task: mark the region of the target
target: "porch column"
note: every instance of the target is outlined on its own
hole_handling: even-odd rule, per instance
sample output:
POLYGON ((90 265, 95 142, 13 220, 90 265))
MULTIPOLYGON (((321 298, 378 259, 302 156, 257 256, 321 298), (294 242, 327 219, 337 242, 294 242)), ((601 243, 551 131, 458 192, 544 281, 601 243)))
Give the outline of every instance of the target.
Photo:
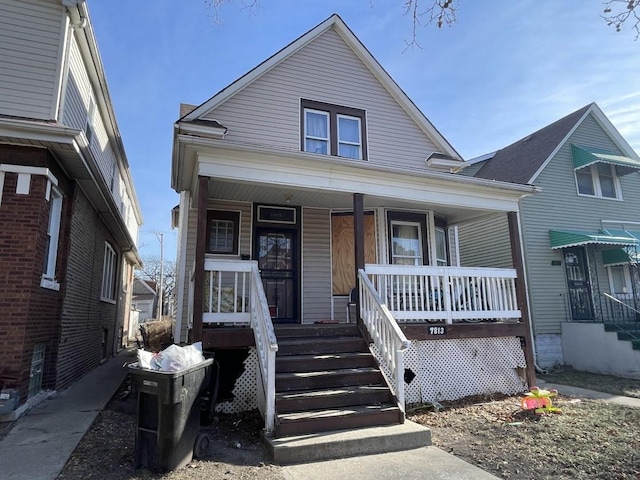
POLYGON ((193 307, 193 322, 191 342, 202 341, 203 337, 202 333, 203 329, 203 308, 204 270, 206 240, 207 218, 208 178, 205 176, 198 176, 197 207, 197 220, 196 243, 195 259, 193 307))
MULTIPOLYGON (((357 193, 353 193, 353 209, 354 231, 354 243, 355 265, 355 272, 356 288, 359 289, 358 274, 358 270, 365 268, 365 254, 364 247, 365 243, 364 232, 364 217, 363 194, 357 193)), ((360 299, 358 293, 356 304, 356 318, 360 320, 360 299)))
POLYGON ((535 386, 537 382, 535 372, 535 358, 533 354, 533 339, 531 333, 531 329, 528 306, 523 258, 523 254, 521 246, 521 242, 519 220, 518 212, 507 212, 512 262, 517 274, 515 282, 517 303, 522 315, 522 322, 524 326, 524 346, 525 358, 527 366, 526 371, 527 382, 529 387, 535 386))

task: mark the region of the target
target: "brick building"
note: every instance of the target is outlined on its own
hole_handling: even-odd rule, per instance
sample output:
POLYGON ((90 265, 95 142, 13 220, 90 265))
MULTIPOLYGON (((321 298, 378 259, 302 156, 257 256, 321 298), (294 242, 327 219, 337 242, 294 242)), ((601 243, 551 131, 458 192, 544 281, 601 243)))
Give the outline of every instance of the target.
MULTIPOLYGON (((140 263, 137 245, 138 230, 142 220, 130 171, 110 100, 105 77, 86 5, 83 0, 0 0, 0 115, 0 388, 24 405, 35 401, 44 390, 57 390, 65 388, 120 349, 127 336, 134 267, 140 263)), ((23 407, 8 413, 15 416, 23 407)))

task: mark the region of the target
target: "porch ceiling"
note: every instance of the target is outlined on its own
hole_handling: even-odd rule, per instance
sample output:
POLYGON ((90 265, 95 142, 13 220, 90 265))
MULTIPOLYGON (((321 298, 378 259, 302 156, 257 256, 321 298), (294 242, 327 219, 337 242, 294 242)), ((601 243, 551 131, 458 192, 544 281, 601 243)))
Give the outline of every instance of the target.
MULTIPOLYGON (((234 201, 248 201, 267 204, 299 206, 317 208, 327 208, 339 210, 353 210, 353 194, 348 192, 330 191, 318 189, 308 189, 286 186, 278 186, 249 182, 240 183, 209 178, 208 197, 213 198, 234 201)), ((420 202, 414 202, 373 195, 364 195, 364 209, 373 209, 381 207, 387 208, 419 210, 431 210, 440 216, 444 217, 451 223, 461 222, 496 212, 488 209, 471 209, 439 204, 428 204, 420 202)))

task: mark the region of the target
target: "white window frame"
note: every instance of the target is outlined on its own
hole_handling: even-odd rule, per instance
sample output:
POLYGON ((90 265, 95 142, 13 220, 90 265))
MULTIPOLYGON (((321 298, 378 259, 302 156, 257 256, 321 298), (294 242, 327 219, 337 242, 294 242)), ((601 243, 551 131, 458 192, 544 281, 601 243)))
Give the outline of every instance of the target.
POLYGON ((59 290, 59 285, 55 280, 55 274, 57 258, 61 220, 63 196, 60 190, 52 186, 50 193, 50 205, 49 218, 47 230, 47 245, 48 247, 44 264, 41 285, 44 288, 59 290))
POLYGON ((434 227, 435 238, 435 242, 434 247, 435 251, 436 265, 439 266, 448 266, 447 253, 447 237, 445 229, 441 227, 434 227), (442 242, 442 246, 444 249, 444 256, 442 259, 439 255, 438 242, 438 235, 441 235, 442 242))
POLYGON ((629 266, 624 264, 618 265, 611 265, 607 266, 607 270, 610 290, 613 295, 627 295, 631 296, 633 292, 633 288, 631 279, 631 275, 629 270, 629 266), (627 291, 618 292, 614 291, 614 278, 613 269, 621 266, 624 277, 625 286, 623 288, 627 291))
POLYGON ((117 271, 118 267, 117 260, 117 255, 115 251, 109 243, 105 241, 105 243, 102 282, 100 300, 105 302, 116 303, 116 291, 117 271))
MULTIPOLYGON (((392 244, 390 249, 391 257, 391 264, 398 264, 395 262, 396 258, 413 258, 414 260, 413 265, 423 265, 424 261, 424 256, 422 236, 422 224, 419 222, 408 221, 398 220, 391 220, 390 223, 391 235, 390 235, 392 244), (397 255, 394 251, 393 242, 394 238, 393 233, 393 229, 395 225, 402 226, 409 226, 416 227, 418 234, 418 238, 417 238, 419 250, 419 257, 413 256, 407 256, 397 255), (418 263, 415 263, 417 259, 418 263)), ((403 265, 402 263, 397 265, 403 265)))
MULTIPOLYGON (((340 145, 357 146, 358 148, 358 155, 355 159, 361 160, 363 158, 362 149, 362 126, 361 124, 362 118, 350 115, 340 114, 336 114, 337 141, 337 145, 338 151, 336 152, 339 157, 340 149, 340 145), (356 120, 358 124, 358 136, 359 142, 356 143, 347 141, 341 139, 340 130, 340 118, 351 120, 356 120)), ((354 158, 352 157, 342 157, 345 158, 354 158)))
POLYGON ((314 153, 321 155, 331 155, 331 134, 330 113, 326 111, 308 108, 304 108, 304 131, 305 139, 304 137, 305 150, 306 152, 306 144, 307 140, 321 141, 326 143, 326 154, 315 152, 309 152, 314 153), (307 113, 311 113, 320 115, 325 117, 326 123, 327 138, 313 136, 308 134, 307 127, 307 113))
POLYGON ((574 172, 574 176, 576 184, 576 190, 579 196, 594 197, 611 200, 623 200, 621 187, 618 175, 616 173, 615 166, 611 164, 598 162, 583 168, 579 169, 574 172), (600 177, 598 170, 598 165, 606 165, 609 167, 613 181, 615 192, 615 197, 603 196, 602 191, 600 177), (580 189, 578 181, 578 172, 585 173, 587 170, 591 177, 592 186, 594 194, 580 192, 580 189))

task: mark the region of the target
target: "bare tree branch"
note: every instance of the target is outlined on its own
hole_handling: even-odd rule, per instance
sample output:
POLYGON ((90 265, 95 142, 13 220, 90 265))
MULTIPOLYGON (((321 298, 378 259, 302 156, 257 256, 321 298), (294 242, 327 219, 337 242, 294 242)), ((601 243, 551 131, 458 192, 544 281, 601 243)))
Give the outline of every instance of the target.
POLYGON ((406 49, 415 47, 422 48, 417 41, 417 28, 422 26, 421 18, 427 18, 426 25, 433 24, 440 28, 446 25, 451 26, 458 21, 456 14, 457 10, 458 0, 436 0, 427 4, 429 5, 424 11, 420 10, 422 5, 419 0, 404 0, 405 15, 410 15, 412 19, 412 35, 410 41, 405 41, 406 49))
POLYGON ((615 28, 617 32, 621 31, 624 24, 627 23, 630 18, 633 23, 631 27, 635 32, 635 40, 637 41, 640 36, 640 18, 638 12, 640 4, 640 0, 608 0, 604 2, 605 6, 602 17, 607 23, 607 25, 615 28))

